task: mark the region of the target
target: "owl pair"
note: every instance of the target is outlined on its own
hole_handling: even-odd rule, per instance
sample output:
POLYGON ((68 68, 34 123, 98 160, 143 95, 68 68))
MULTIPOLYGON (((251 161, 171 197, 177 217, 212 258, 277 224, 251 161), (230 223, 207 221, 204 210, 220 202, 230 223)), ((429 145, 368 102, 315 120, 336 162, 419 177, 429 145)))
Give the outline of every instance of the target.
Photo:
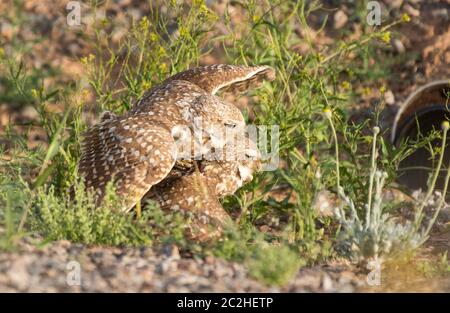
POLYGON ((113 181, 117 193, 123 200, 123 210, 131 210, 138 201, 148 197, 157 201, 163 209, 180 210, 192 213, 194 217, 194 226, 199 237, 209 236, 208 230, 212 224, 216 232, 220 233, 220 226, 224 224, 229 217, 220 204, 219 199, 234 192, 245 183, 252 179, 252 175, 259 167, 259 153, 254 143, 246 136, 243 144, 235 145, 226 140, 218 140, 216 126, 222 127, 230 133, 245 128, 244 117, 237 107, 218 98, 215 94, 219 91, 244 91, 250 88, 257 87, 265 80, 273 80, 275 76, 273 68, 265 66, 252 67, 225 65, 213 65, 195 68, 176 74, 145 93, 129 112, 120 117, 106 112, 98 124, 86 132, 82 145, 82 155, 78 166, 80 174, 85 178, 86 187, 96 189, 100 201, 108 182, 113 181), (199 135, 194 136, 193 141, 200 141, 200 146, 213 148, 205 150, 193 150, 190 159, 180 155, 180 129, 186 129, 194 134, 198 134, 198 120, 203 124, 199 135))

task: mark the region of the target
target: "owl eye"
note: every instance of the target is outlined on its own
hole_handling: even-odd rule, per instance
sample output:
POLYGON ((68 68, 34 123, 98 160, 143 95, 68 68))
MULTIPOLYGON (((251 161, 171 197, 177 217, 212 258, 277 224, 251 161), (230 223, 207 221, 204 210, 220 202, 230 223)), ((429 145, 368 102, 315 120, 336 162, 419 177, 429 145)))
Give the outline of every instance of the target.
POLYGON ((226 122, 223 124, 227 127, 231 128, 235 128, 236 127, 236 123, 230 122, 226 122))

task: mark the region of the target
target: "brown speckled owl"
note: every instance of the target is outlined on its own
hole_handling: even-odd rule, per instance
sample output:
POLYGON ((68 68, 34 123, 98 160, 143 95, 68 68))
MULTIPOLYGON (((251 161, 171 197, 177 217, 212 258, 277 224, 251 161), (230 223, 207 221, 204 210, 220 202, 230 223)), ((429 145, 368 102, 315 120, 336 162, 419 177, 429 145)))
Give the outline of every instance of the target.
POLYGON ((273 69, 267 66, 252 67, 225 65, 213 65, 195 68, 176 74, 145 93, 129 112, 120 117, 106 111, 102 117, 100 123, 88 130, 82 143, 82 155, 78 165, 79 171, 85 180, 86 187, 95 189, 101 200, 107 183, 113 181, 117 193, 124 201, 123 210, 129 210, 148 193, 152 186, 164 182, 156 188, 162 194, 171 195, 176 206, 176 197, 183 194, 183 199, 190 202, 190 192, 194 193, 191 199, 202 197, 194 187, 197 181, 202 181, 214 197, 202 206, 205 208, 211 204, 220 206, 218 198, 226 194, 231 194, 251 177, 253 166, 245 168, 246 160, 225 163, 218 161, 199 161, 194 172, 193 160, 181 160, 176 156, 179 152, 177 132, 173 130, 181 125, 193 130, 195 126, 195 120, 201 118, 204 125, 202 140, 210 140, 215 135, 211 130, 208 134, 208 125, 221 125, 226 128, 237 128, 245 126, 243 115, 233 104, 227 103, 214 95, 219 91, 244 91, 249 88, 259 86, 263 80, 273 80, 275 75, 273 69), (240 170, 243 177, 238 176, 240 170))

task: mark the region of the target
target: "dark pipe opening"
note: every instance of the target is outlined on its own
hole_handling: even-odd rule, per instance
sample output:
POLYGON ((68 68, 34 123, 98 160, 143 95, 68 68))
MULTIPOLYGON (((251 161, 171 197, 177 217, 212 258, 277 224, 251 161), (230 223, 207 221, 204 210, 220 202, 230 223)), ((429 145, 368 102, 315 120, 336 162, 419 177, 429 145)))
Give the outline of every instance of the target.
MULTIPOLYGON (((450 120, 450 113, 446 106, 437 104, 426 107, 418 111, 399 125, 397 134, 394 143, 397 147, 399 143, 407 138, 416 139, 420 133, 425 136, 434 130, 440 131, 442 121, 446 120, 450 120)), ((413 190, 419 189, 426 190, 429 176, 437 162, 439 155, 436 155, 434 162, 429 151, 425 147, 417 150, 400 163, 398 182, 408 187, 413 190)), ((447 137, 447 144, 444 153, 443 167, 437 181, 436 189, 442 189, 446 172, 445 170, 448 166, 450 162, 450 146, 449 144, 450 138, 447 137)), ((432 142, 432 146, 439 147, 441 144, 441 140, 437 139, 432 142)))

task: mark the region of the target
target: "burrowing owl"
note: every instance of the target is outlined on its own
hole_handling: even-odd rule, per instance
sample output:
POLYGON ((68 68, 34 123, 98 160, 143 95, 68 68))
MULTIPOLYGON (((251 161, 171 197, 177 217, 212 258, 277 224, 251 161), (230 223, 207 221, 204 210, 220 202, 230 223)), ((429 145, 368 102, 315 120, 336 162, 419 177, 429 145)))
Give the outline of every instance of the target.
MULTIPOLYGON (((195 126, 196 119, 200 118, 205 126, 205 138, 213 138, 215 133, 207 128, 211 125, 221 125, 227 128, 243 127, 245 123, 241 112, 234 105, 224 102, 213 94, 220 90, 243 91, 251 87, 258 87, 263 80, 273 80, 275 75, 272 68, 265 66, 250 67, 226 65, 214 65, 195 68, 176 74, 150 90, 138 101, 130 111, 122 116, 106 113, 102 116, 100 123, 86 132, 82 145, 82 155, 78 165, 80 174, 85 178, 86 187, 96 189, 100 199, 109 180, 113 182, 117 193, 124 201, 124 210, 129 210, 154 186, 169 176, 171 172, 183 171, 184 163, 176 160, 179 149, 177 145, 177 127, 185 126, 192 130, 195 126)), ((195 176, 177 174, 177 178, 184 178, 178 184, 185 180, 191 183, 195 176)), ((189 200, 189 194, 184 195, 189 200)))

